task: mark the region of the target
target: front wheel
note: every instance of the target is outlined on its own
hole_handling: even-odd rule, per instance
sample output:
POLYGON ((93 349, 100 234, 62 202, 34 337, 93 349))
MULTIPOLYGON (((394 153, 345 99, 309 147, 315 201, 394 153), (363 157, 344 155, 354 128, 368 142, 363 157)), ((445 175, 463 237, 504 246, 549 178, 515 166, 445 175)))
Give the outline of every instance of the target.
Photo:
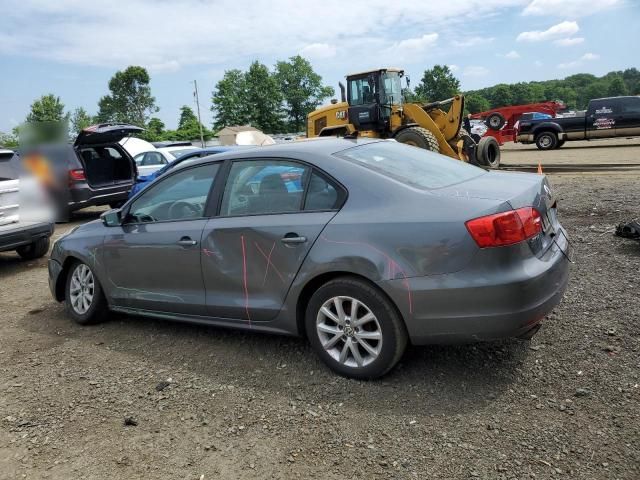
POLYGON ((68 313, 76 323, 83 325, 98 323, 106 318, 108 308, 107 303, 100 284, 97 279, 92 269, 86 264, 79 261, 71 266, 66 282, 65 297, 65 307, 68 313))
POLYGON ((558 138, 555 132, 542 132, 536 136, 535 142, 538 149, 543 150, 551 150, 557 147, 558 142, 558 138))
POLYGON ((333 280, 320 287, 313 295, 306 309, 305 325, 308 338, 313 348, 327 366, 336 372, 344 376, 357 379, 370 379, 382 376, 394 367, 401 357, 407 344, 407 335, 405 325, 391 302, 376 288, 358 279, 346 277, 333 280))

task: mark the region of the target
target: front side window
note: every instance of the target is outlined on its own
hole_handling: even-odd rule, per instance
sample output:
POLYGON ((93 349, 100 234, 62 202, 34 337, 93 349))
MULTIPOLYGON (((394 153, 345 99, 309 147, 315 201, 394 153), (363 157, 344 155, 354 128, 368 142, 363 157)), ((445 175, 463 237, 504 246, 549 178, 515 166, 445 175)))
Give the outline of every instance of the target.
POLYGON ((375 103, 375 95, 377 92, 377 87, 373 76, 363 78, 353 79, 349 81, 349 88, 350 96, 349 100, 350 105, 361 105, 375 103))
POLYGON ((302 210, 303 190, 304 182, 309 169, 299 164, 287 161, 269 160, 243 161, 233 163, 225 187, 220 215, 225 216, 248 215, 295 212, 302 210))
POLYGON ((399 74, 396 72, 386 72, 383 77, 383 87, 384 99, 383 103, 389 105, 397 105, 401 103, 401 80, 399 74))
POLYGON ((146 190, 131 205, 128 217, 133 223, 196 219, 203 217, 208 196, 216 174, 219 168, 219 163, 199 166, 181 171, 162 180, 146 190))

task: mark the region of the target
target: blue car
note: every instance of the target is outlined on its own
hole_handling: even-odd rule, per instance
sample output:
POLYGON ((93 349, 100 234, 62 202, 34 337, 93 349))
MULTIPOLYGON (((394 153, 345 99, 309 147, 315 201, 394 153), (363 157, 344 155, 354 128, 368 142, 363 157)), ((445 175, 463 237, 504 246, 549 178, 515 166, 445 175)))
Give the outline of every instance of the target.
POLYGON ((148 186, 157 178, 172 169, 181 164, 185 161, 230 151, 239 149, 244 147, 230 146, 216 146, 189 151, 163 167, 149 175, 143 176, 138 176, 129 194, 129 198, 130 198, 148 186))

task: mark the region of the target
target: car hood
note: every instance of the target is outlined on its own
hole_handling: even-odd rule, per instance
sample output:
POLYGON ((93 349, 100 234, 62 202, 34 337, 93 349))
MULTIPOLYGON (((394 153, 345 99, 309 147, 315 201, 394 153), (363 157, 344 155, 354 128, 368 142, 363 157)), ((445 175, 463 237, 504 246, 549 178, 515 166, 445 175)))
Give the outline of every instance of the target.
POLYGON ((91 145, 109 143, 116 143, 126 136, 144 131, 143 128, 127 124, 101 124, 84 128, 79 134, 75 141, 75 146, 86 145, 91 145))

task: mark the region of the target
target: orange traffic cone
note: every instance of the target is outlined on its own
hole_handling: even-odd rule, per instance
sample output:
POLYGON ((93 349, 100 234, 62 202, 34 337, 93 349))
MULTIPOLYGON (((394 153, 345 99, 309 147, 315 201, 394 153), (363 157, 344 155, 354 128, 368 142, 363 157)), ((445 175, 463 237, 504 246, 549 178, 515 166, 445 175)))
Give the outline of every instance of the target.
POLYGON ((542 175, 543 173, 541 162, 539 161, 538 167, 537 169, 537 173, 542 175))

